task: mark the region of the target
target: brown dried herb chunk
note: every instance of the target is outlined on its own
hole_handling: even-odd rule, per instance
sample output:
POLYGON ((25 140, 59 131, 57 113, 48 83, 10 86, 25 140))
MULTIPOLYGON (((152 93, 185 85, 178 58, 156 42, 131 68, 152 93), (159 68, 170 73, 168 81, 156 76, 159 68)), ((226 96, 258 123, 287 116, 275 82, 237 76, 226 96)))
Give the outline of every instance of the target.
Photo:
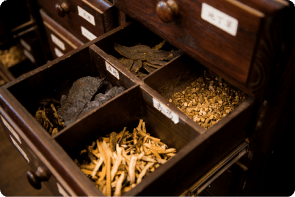
POLYGON ((57 114, 56 107, 59 107, 59 102, 53 99, 44 99, 38 102, 41 106, 39 108, 36 113, 35 118, 42 126, 44 129, 48 131, 51 136, 52 136, 60 130, 64 128, 64 124, 61 120, 57 114))
POLYGON ((149 61, 149 63, 151 63, 153 65, 158 65, 163 66, 167 65, 167 62, 163 61, 149 61))
POLYGON ((146 62, 143 63, 143 68, 149 73, 153 72, 153 71, 157 69, 152 67, 151 68, 150 64, 149 64, 146 62))
POLYGON ((140 45, 129 47, 123 46, 117 43, 114 43, 114 47, 117 52, 118 52, 123 56, 130 59, 137 60, 156 61, 166 60, 170 60, 177 56, 175 54, 177 53, 173 52, 152 49, 148 46, 144 45, 140 45))
POLYGON ((134 62, 135 61, 131 59, 121 58, 119 61, 123 66, 129 70, 131 70, 132 66, 134 62))
POLYGON ((65 126, 66 126, 70 125, 81 112, 85 106, 91 99, 93 96, 101 86, 104 79, 104 78, 101 79, 99 78, 87 76, 79 79, 73 83, 73 84, 66 99, 63 98, 61 102, 61 108, 58 109, 58 114, 65 122, 65 126))
POLYGON ((161 49, 166 42, 164 39, 162 42, 152 48, 153 49, 157 50, 161 49))
POLYGON ((133 65, 132 70, 132 72, 133 70, 136 74, 142 66, 142 61, 138 60, 135 60, 133 65))

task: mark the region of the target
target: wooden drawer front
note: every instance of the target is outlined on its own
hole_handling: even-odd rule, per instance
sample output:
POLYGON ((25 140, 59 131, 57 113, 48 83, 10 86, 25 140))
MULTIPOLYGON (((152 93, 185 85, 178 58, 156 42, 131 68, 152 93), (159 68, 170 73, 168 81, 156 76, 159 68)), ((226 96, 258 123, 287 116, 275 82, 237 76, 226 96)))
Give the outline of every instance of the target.
POLYGON ((41 178, 40 176, 39 179, 44 179, 41 182, 45 184, 45 185, 53 195, 61 195, 65 194, 69 195, 72 192, 64 182, 64 181, 61 177, 56 171, 48 162, 45 157, 41 154, 40 149, 35 146, 24 134, 15 123, 14 124, 11 120, 3 110, 4 109, 0 108, 1 121, 0 121, 8 138, 12 144, 16 147, 22 156, 31 168, 33 173, 35 177, 37 177, 36 172, 42 168, 43 173, 41 178), (68 188, 68 192, 64 189, 64 188, 68 188))
MULTIPOLYGON (((271 23, 269 12, 265 12, 258 10, 238 1, 194 0, 173 0, 178 6, 178 15, 174 17, 172 21, 166 23, 161 20, 157 14, 156 8, 159 1, 157 0, 146 1, 126 0, 117 0, 114 5, 122 10, 127 14, 139 21, 153 31, 171 43, 215 72, 221 75, 234 84, 253 96, 258 97, 262 92, 267 80, 269 70, 265 67, 274 65, 267 59, 272 57, 266 54, 270 53, 267 48, 259 47, 262 43, 274 44, 273 41, 278 38, 268 32, 275 32, 269 24, 266 28, 267 23, 271 23), (259 60, 255 57, 259 53, 259 60), (270 39, 264 40, 267 35, 270 39)), ((269 11, 269 7, 273 7, 272 13, 286 7, 286 5, 272 0, 265 5, 269 11)))
POLYGON ((23 49, 24 53, 29 60, 38 67, 39 66, 43 65, 45 62, 41 47, 40 42, 36 33, 37 27, 35 26, 25 31, 18 34, 19 38, 18 39, 18 45, 23 49))
POLYGON ((54 58, 60 57, 61 56, 83 45, 83 42, 78 39, 69 32, 50 17, 44 12, 45 11, 40 10, 40 13, 43 19, 43 21, 50 47, 52 53, 54 58))
POLYGON ((39 5, 55 20, 76 36, 85 43, 90 41, 108 31, 113 29, 114 25, 113 8, 112 10, 111 5, 108 1, 98 0, 100 1, 86 0, 56 0, 50 1, 38 0, 39 5), (63 17, 59 16, 55 6, 61 6, 63 3, 67 5, 69 10, 65 14, 63 17))
MULTIPOLYGON (((254 99, 248 98, 234 110, 210 128, 206 130, 193 121, 167 100, 165 95, 154 85, 149 86, 145 81, 154 79, 165 85, 176 79, 170 76, 165 76, 170 69, 173 76, 178 68, 184 67, 186 71, 190 68, 193 74, 201 74, 204 68, 193 60, 182 61, 188 57, 183 56, 176 58, 158 70, 151 73, 142 81, 137 78, 118 62, 114 61, 108 53, 97 46, 105 46, 114 47, 110 45, 105 45, 115 37, 123 39, 124 43, 128 44, 126 36, 130 30, 142 29, 141 25, 128 23, 109 32, 99 38, 72 51, 66 56, 61 57, 29 73, 21 79, 12 82, 0 89, 0 106, 8 111, 7 113, 42 152, 56 170, 63 178, 76 195, 91 196, 103 195, 88 178, 82 172, 74 161, 82 149, 94 140, 113 131, 117 132, 123 128, 138 124, 140 118, 146 122, 148 131, 151 135, 159 138, 170 147, 175 147, 178 151, 175 157, 171 158, 168 162, 161 166, 148 176, 140 184, 123 195, 128 196, 144 195, 148 196, 157 195, 179 195, 189 187, 236 147, 243 142, 247 135, 252 122, 256 116, 252 114, 254 107, 254 99), (37 101, 50 95, 59 100, 61 96, 63 84, 70 84, 82 76, 96 76, 99 74, 109 80, 113 84, 119 85, 127 88, 124 92, 84 116, 52 137, 37 122, 33 117, 38 108, 37 101), (112 66, 113 73, 108 68, 106 62, 112 66), (198 64, 198 69, 189 66, 198 64)), ((141 34, 137 31, 138 42, 142 43, 151 33, 147 32, 141 34)), ((178 84, 182 87, 188 80, 186 74, 178 84)), ((175 88, 176 83, 171 82, 171 88, 175 88)))

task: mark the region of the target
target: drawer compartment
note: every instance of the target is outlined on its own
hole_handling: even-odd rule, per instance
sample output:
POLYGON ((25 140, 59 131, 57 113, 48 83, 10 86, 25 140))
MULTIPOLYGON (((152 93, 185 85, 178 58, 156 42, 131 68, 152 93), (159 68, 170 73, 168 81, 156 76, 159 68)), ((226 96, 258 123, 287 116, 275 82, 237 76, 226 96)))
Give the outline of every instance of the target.
POLYGON ((54 59, 63 55, 71 51, 72 50, 77 48, 83 45, 83 42, 78 39, 60 25, 50 17, 41 9, 40 12, 43 21, 47 36, 50 47, 51 52, 54 58, 54 59))
POLYGON ((164 65, 170 64, 175 58, 179 56, 182 52, 167 42, 164 43, 164 40, 143 26, 135 22, 129 22, 107 33, 101 37, 101 39, 94 44, 100 49, 96 49, 102 54, 102 58, 108 58, 116 61, 116 65, 121 64, 120 67, 124 67, 125 69, 130 71, 139 78, 142 79, 150 75, 156 71, 156 70, 164 65), (126 60, 127 59, 133 62, 130 64, 125 64, 121 63, 121 58, 126 60), (155 50, 151 51, 154 47, 161 45, 161 43, 164 44, 159 50, 155 50), (137 63, 135 62, 139 62, 143 66, 138 70, 137 63), (154 59, 164 59, 160 61, 151 61, 154 59), (164 55, 160 54, 157 57, 157 52, 166 54, 164 55), (160 64, 155 64, 152 62, 160 62, 160 64), (144 56, 144 52, 149 55, 144 56), (119 49, 120 45, 123 49, 119 49), (144 68, 151 69, 150 71, 144 68), (142 46, 142 48, 138 47, 142 46))
POLYGON ((101 0, 97 1, 90 0, 86 0, 60 1, 62 0, 47 1, 39 0, 38 3, 40 7, 44 9, 47 14, 77 37, 84 43, 88 42, 110 30, 117 26, 116 18, 114 15, 115 11, 110 2, 101 0))
POLYGON ((276 66, 275 57, 280 55, 280 52, 269 51, 269 48, 280 48, 280 40, 285 39, 282 35, 283 29, 276 27, 283 25, 280 20, 276 20, 276 17, 288 19, 283 13, 288 10, 288 3, 273 0, 265 2, 249 1, 243 1, 187 0, 183 1, 177 0, 169 0, 176 5, 177 15, 173 14, 172 7, 167 4, 165 0, 161 1, 154 0, 150 1, 122 0, 116 0, 114 5, 131 17, 139 21, 154 32, 168 40, 172 44, 186 53, 213 71, 222 76, 239 88, 256 98, 261 98, 264 93, 265 88, 271 74, 276 66), (170 22, 163 22, 159 16, 167 16, 171 16, 170 22))
POLYGON ((74 161, 80 151, 97 139, 113 131, 120 132, 123 127, 134 128, 138 123, 139 119, 143 119, 146 123, 147 130, 151 135, 159 138, 170 147, 177 148, 177 154, 147 177, 139 184, 124 195, 132 196, 139 195, 179 195, 188 188, 235 148, 244 141, 252 124, 255 119, 254 100, 250 97, 212 127, 206 130, 194 122, 167 100, 168 90, 175 88, 172 92, 182 88, 197 76, 202 74, 204 67, 184 55, 173 59, 166 65, 151 73, 141 80, 136 77, 122 65, 112 58, 113 42, 121 37, 122 44, 133 42, 144 42, 135 40, 145 34, 147 42, 154 41, 158 43, 162 41, 159 37, 155 36, 138 25, 128 23, 123 26, 113 30, 57 59, 23 76, 0 88, 0 105, 6 113, 4 117, 9 117, 15 124, 39 150, 56 172, 63 177, 64 182, 60 183, 63 188, 72 195, 87 196, 103 195, 88 178, 81 171, 74 161), (38 108, 37 101, 50 96, 60 100, 63 90, 70 86, 75 80, 88 75, 106 77, 112 84, 125 87, 125 91, 103 105, 88 113, 52 137, 42 127, 33 117, 38 108), (162 86, 167 92, 161 90, 162 86))

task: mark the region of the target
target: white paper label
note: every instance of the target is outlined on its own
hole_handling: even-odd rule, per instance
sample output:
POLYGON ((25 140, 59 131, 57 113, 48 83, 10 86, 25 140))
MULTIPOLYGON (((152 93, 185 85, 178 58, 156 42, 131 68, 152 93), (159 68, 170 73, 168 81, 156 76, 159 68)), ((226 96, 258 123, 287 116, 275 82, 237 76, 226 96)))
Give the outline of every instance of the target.
POLYGON ((80 16, 95 26, 95 21, 94 16, 89 13, 85 10, 79 6, 77 6, 78 10, 78 15, 80 16))
POLYGON ((154 98, 153 99, 153 106, 161 112, 170 119, 176 124, 179 122, 179 118, 178 115, 173 112, 168 108, 164 105, 154 98))
POLYGON ((59 49, 55 48, 54 47, 55 53, 57 56, 58 57, 60 57, 64 55, 59 49))
POLYGON ((96 38, 96 36, 94 35, 85 28, 82 26, 81 27, 82 35, 83 35, 91 41, 92 40, 96 38))
POLYGON ((1 118, 4 124, 7 128, 13 135, 18 141, 21 145, 21 141, 19 136, 15 131, 5 119, 1 116, 1 118))
POLYGON ((65 46, 63 42, 54 35, 52 33, 51 36, 53 43, 54 43, 63 50, 65 50, 65 46))
POLYGON ((31 53, 30 53, 25 49, 24 48, 24 53, 27 58, 33 63, 35 63, 35 60, 31 53))
POLYGON ((238 24, 238 20, 228 15, 209 5, 205 3, 202 3, 202 8, 201 17, 208 22, 216 26, 221 29, 234 36, 236 36, 237 32, 238 24))
POLYGON ((106 65, 106 70, 107 70, 114 76, 119 80, 119 72, 112 66, 106 61, 105 63, 106 65))
POLYGON ((23 156, 26 160, 29 164, 29 159, 27 155, 17 143, 10 134, 10 137, 12 141, 15 146, 23 156))
POLYGON ((58 190, 61 195, 65 197, 68 196, 69 196, 65 190, 61 187, 59 183, 57 183, 58 190))
POLYGON ((31 48, 29 44, 27 43, 22 39, 20 39, 20 42, 23 47, 29 51, 31 51, 31 48))

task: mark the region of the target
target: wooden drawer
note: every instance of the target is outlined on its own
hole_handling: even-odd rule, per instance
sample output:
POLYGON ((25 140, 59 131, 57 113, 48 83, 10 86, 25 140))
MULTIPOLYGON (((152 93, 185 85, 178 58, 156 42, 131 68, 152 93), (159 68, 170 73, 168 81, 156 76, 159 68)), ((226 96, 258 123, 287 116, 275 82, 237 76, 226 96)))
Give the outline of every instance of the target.
POLYGON ((67 196, 73 192, 64 181, 62 177, 56 171, 48 162, 48 160, 41 153, 39 147, 37 148, 35 144, 27 138, 27 137, 15 123, 9 118, 4 110, 0 107, 1 123, 6 134, 11 143, 16 147, 24 159, 28 164, 32 170, 27 172, 28 173, 30 172, 34 179, 33 184, 35 187, 39 187, 42 181, 52 194, 57 196, 66 194, 67 196), (63 187, 60 185, 63 184, 63 187), (67 191, 64 189, 67 188, 67 191))
MULTIPOLYGON (((95 186, 82 172, 74 162, 81 150, 95 139, 113 131, 121 131, 124 126, 130 127, 136 125, 140 118, 145 121, 149 132, 153 136, 158 137, 169 146, 176 148, 178 152, 175 156, 144 179, 141 183, 124 195, 128 196, 141 195, 179 195, 236 147, 244 141, 256 117, 253 98, 249 98, 229 114, 212 127, 206 130, 194 122, 167 101, 160 92, 137 78, 105 52, 98 47, 107 42, 113 35, 119 36, 121 30, 124 42, 128 42, 125 37, 129 30, 142 28, 139 24, 129 24, 119 27, 96 39, 70 52, 65 56, 58 58, 18 79, 0 88, 0 105, 6 112, 4 119, 7 115, 23 132, 39 149, 41 153, 55 169, 58 174, 62 176, 69 188, 73 191, 72 195, 88 195, 95 196, 103 194, 95 186), (37 101, 50 95, 59 100, 61 96, 61 88, 64 83, 70 84, 77 79, 83 76, 97 76, 98 73, 108 79, 111 83, 124 86, 127 90, 98 108, 84 116, 52 137, 38 123, 33 117, 37 108, 37 101), (106 62, 112 66, 112 73, 106 68, 106 62), (172 119, 166 114, 167 110, 174 115, 172 119), (166 109, 165 113, 156 103, 166 109)), ((175 73, 175 65, 188 69, 189 65, 181 65, 187 62, 188 57, 182 56, 172 60, 162 68, 151 73, 146 79, 151 78, 165 68, 175 73)), ((152 33, 147 31, 141 35, 143 42, 152 33)), ((191 67, 193 73, 205 68, 198 63, 198 69, 191 67)), ((161 76, 167 80, 175 80, 172 78, 161 76)), ((189 58, 188 63, 197 63, 189 58)), ((184 79, 178 83, 187 83, 184 79)), ((61 183, 63 187, 68 188, 61 183)))
POLYGON ((97 1, 91 0, 56 0, 50 1, 38 0, 38 4, 49 14, 53 19, 59 23, 69 31, 80 39, 84 43, 88 42, 108 31, 112 29, 116 26, 116 17, 114 17, 115 11, 110 2, 102 0, 97 1), (67 9, 61 7, 65 5, 68 9, 68 11, 64 11, 67 9))
POLYGON ((52 53, 54 58, 55 58, 59 57, 83 45, 84 43, 77 38, 60 25, 50 17, 42 10, 40 10, 41 17, 42 17, 47 36, 50 47, 52 53))
POLYGON ((17 35, 18 39, 17 40, 17 45, 21 47, 26 57, 37 67, 42 65, 45 63, 45 59, 43 55, 42 50, 40 43, 40 41, 38 38, 37 33, 36 35, 37 27, 35 26, 33 27, 28 29, 22 32, 17 35))
POLYGON ((228 81, 256 98, 262 98, 266 86, 271 75, 277 66, 276 57, 280 56, 281 51, 275 51, 275 49, 280 48, 284 38, 283 34, 289 31, 280 27, 287 26, 283 21, 287 21, 288 14, 288 3, 284 1, 233 1, 197 0, 169 0, 177 5, 178 15, 173 15, 170 7, 166 4, 166 0, 161 1, 155 0, 147 1, 125 0, 116 0, 114 5, 136 20, 137 20, 184 52, 200 62, 207 67, 227 79, 228 81), (163 17, 172 16, 170 22, 164 22, 160 19, 159 15, 163 17), (157 5, 159 9, 157 12, 157 5))

